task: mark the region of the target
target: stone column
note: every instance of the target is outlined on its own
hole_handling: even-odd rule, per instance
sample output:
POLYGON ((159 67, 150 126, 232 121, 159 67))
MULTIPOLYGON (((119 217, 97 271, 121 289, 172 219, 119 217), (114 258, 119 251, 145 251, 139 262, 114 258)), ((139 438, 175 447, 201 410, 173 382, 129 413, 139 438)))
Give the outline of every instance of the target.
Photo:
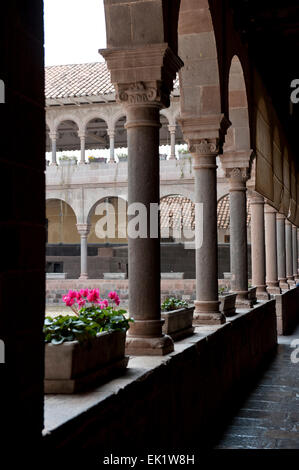
POLYGON ((252 284, 257 288, 256 295, 258 300, 269 300, 269 295, 266 289, 266 270, 265 247, 265 233, 264 210, 265 201, 263 197, 254 191, 250 193, 251 219, 251 248, 252 270, 252 284))
POLYGON ((286 271, 287 281, 290 286, 295 284, 293 272, 293 253, 292 232, 292 226, 291 222, 287 219, 285 221, 285 232, 286 240, 285 238, 286 252, 286 271))
POLYGON ((86 163, 85 158, 85 150, 86 134, 84 133, 78 133, 78 135, 80 139, 80 145, 81 151, 80 160, 79 164, 82 165, 86 163))
POLYGON ((160 240, 159 219, 156 220, 158 230, 156 234, 151 234, 150 230, 151 214, 151 204, 160 204, 159 145, 160 111, 162 104, 158 97, 160 93, 159 85, 155 88, 150 88, 145 84, 135 84, 120 93, 126 108, 127 119, 126 124, 128 143, 128 209, 134 204, 141 204, 146 210, 145 220, 140 220, 146 233, 145 238, 135 238, 130 232, 130 225, 133 215, 129 215, 128 226, 128 262, 129 284, 129 311, 136 321, 131 326, 128 332, 127 343, 127 353, 135 355, 163 355, 173 351, 173 342, 170 337, 162 334, 162 324, 160 309, 161 302, 160 295, 160 240))
POLYGON ((110 141, 110 156, 108 162, 109 163, 115 163, 114 147, 115 145, 115 132, 113 128, 113 130, 109 129, 108 128, 108 133, 107 131, 110 141))
POLYGON ((281 289, 288 289, 289 287, 287 282, 286 271, 286 249, 285 226, 285 217, 282 213, 277 213, 277 246, 278 268, 278 278, 281 289))
POLYGON ((194 325, 212 325, 225 323, 225 317, 221 311, 218 293, 218 262, 217 217, 217 171, 216 158, 221 149, 229 122, 222 116, 215 116, 209 119, 184 116, 180 120, 185 140, 189 146, 193 161, 195 188, 195 233, 196 279, 196 296, 194 318, 194 325), (207 138, 207 129, 209 130, 207 138))
POLYGON ((247 213, 246 182, 249 176, 247 168, 241 168, 238 167, 234 168, 226 169, 226 175, 229 181, 230 207, 230 237, 231 281, 231 290, 237 293, 236 307, 245 308, 252 307, 254 302, 248 299, 248 257, 247 234, 247 213))
POLYGON ((270 294, 281 294, 281 289, 279 286, 278 276, 277 253, 277 238, 276 215, 276 211, 273 207, 266 203, 265 208, 265 236, 266 258, 266 279, 267 289, 270 294))
POLYGON ((92 227, 88 224, 77 224, 77 229, 80 235, 81 239, 81 271, 79 279, 82 280, 88 279, 88 267, 87 258, 88 260, 87 253, 87 239, 90 231, 90 227, 92 227))
POLYGON ((293 273, 295 281, 298 279, 298 260, 297 241, 297 227, 294 225, 292 225, 292 235, 293 261, 293 273))
POLYGON ((56 147, 57 137, 57 133, 55 132, 56 133, 51 133, 49 134, 52 144, 52 160, 50 164, 51 165, 57 166, 56 153, 56 147))
POLYGON ((171 152, 169 160, 174 160, 176 159, 175 148, 175 143, 176 129, 176 125, 170 125, 169 124, 168 129, 170 133, 171 152))
MULTIPOLYGON (((128 227, 128 266, 129 288, 129 312, 135 321, 130 327, 127 337, 127 353, 134 355, 163 355, 172 352, 174 348, 172 339, 162 333, 160 286, 160 239, 159 218, 157 210, 160 202, 159 148, 160 108, 170 105, 170 94, 176 74, 183 64, 176 54, 164 43, 160 44, 142 43, 136 48, 131 47, 131 38, 127 49, 113 48, 100 51, 106 60, 116 92, 116 100, 125 107, 128 148, 128 210, 133 212, 129 214, 128 227), (139 228, 143 232, 142 236, 136 238, 131 232, 135 210, 133 204, 139 204, 139 228), (151 217, 150 205, 154 208, 155 216, 151 217)), ((144 37, 148 34, 145 30, 144 37)))

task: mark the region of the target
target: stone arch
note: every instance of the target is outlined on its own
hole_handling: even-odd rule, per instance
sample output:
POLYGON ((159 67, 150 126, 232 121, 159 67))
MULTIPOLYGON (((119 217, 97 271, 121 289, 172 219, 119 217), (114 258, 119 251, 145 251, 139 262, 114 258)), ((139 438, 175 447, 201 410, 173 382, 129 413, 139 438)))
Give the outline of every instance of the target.
POLYGON ((107 117, 104 112, 103 112, 100 110, 93 110, 95 111, 88 112, 88 113, 82 121, 82 130, 85 131, 86 131, 86 127, 88 123, 92 120, 96 119, 100 119, 104 121, 108 128, 108 121, 107 117))
POLYGON ((85 146, 86 150, 98 148, 109 148, 110 145, 108 131, 108 126, 107 122, 104 118, 100 116, 100 114, 93 113, 92 115, 89 115, 85 122, 84 126, 85 136, 85 146))
MULTIPOLYGON (((91 226, 88 241, 90 243, 127 243, 127 200, 123 197, 114 195, 112 196, 106 196, 99 199, 92 206, 88 214, 88 222, 91 226), (102 227, 97 223, 104 217, 109 220, 109 225, 111 222, 112 228, 112 234, 107 236, 102 233, 102 227), (97 214, 97 208, 101 209, 97 214), (103 209, 106 213, 101 213, 103 209), (102 203, 104 205, 100 207, 102 203), (105 207, 106 203, 108 207, 105 207)), ((108 223, 107 225, 106 229, 108 229, 108 223)))
POLYGON ((80 136, 79 138, 80 129, 78 126, 78 121, 70 118, 71 119, 66 119, 60 120, 56 127, 55 126, 57 136, 56 145, 57 152, 61 151, 80 150, 80 136))
POLYGON ((110 125, 111 129, 115 129, 115 128, 117 121, 123 117, 125 117, 126 119, 125 109, 122 109, 113 115, 110 121, 110 125))
POLYGON ((61 199, 55 198, 48 198, 46 201, 46 215, 48 231, 48 243, 53 244, 71 244, 80 242, 80 237, 76 228, 77 220, 75 212, 71 205, 61 199))
POLYGON ((60 124, 66 121, 70 121, 75 123, 77 126, 79 131, 82 131, 83 129, 82 121, 79 119, 78 118, 75 113, 64 113, 56 117, 53 123, 53 129, 54 133, 58 131, 58 128, 60 124))
POLYGON ((181 117, 189 116, 219 115, 223 112, 222 97, 218 56, 216 40, 210 7, 208 0, 202 0, 198 2, 191 2, 188 0, 181 0, 179 19, 178 37, 179 45, 179 56, 184 61, 184 66, 179 73, 180 80, 181 110, 181 117))
POLYGON ((192 191, 190 188, 186 188, 182 186, 177 186, 177 193, 175 190, 171 191, 170 191, 168 186, 161 185, 160 190, 160 200, 161 200, 167 197, 175 196, 179 194, 183 197, 187 198, 194 202, 194 194, 193 188, 192 186, 192 191))
POLYGON ((224 150, 226 152, 232 152, 249 151, 251 147, 250 130, 248 104, 246 85, 242 66, 238 56, 234 55, 231 61, 228 84, 228 94, 229 118, 232 126, 228 129, 225 141, 224 150))
POLYGON ((191 241, 191 238, 194 238, 195 220, 195 204, 191 199, 180 194, 173 194, 162 197, 160 200, 160 216, 161 238, 166 238, 179 239, 182 241, 191 241))
POLYGON ((115 132, 114 142, 115 148, 118 148, 127 147, 127 131, 125 127, 126 121, 126 116, 124 112, 120 113, 118 113, 118 118, 114 122, 114 134, 115 132))
POLYGON ((63 201, 66 205, 70 206, 70 207, 75 214, 77 223, 80 223, 80 213, 78 203, 77 205, 69 200, 69 198, 62 195, 60 191, 56 191, 52 194, 47 193, 46 196, 46 202, 52 200, 59 200, 63 201))

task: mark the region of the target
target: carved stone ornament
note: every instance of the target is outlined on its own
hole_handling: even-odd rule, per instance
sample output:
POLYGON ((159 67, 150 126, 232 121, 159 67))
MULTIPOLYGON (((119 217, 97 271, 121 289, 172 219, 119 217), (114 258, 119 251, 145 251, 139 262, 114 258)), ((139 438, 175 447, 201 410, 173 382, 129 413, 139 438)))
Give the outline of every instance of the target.
POLYGON ((226 177, 235 180, 242 182, 246 182, 249 178, 250 176, 250 172, 249 168, 230 168, 226 169, 226 177))
POLYGON ((158 83, 157 86, 149 86, 142 82, 138 82, 128 85, 118 85, 117 88, 116 100, 121 103, 126 104, 132 105, 148 103, 161 102, 162 100, 161 86, 158 83))
POLYGON ((189 146, 190 152, 193 153, 200 155, 211 155, 209 154, 215 155, 213 154, 218 155, 219 151, 218 143, 216 139, 212 140, 208 140, 204 139, 197 143, 191 143, 189 146))

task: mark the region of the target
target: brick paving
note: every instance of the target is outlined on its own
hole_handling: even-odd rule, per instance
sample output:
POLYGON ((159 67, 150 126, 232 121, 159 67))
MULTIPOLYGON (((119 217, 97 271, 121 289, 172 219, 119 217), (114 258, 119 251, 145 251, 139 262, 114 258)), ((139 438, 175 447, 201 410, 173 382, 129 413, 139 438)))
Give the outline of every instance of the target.
POLYGON ((244 402, 236 415, 231 421, 214 449, 299 449, 299 363, 295 364, 291 362, 291 353, 295 350, 290 345, 292 340, 299 339, 299 326, 291 336, 279 337, 278 353, 253 390, 244 402))

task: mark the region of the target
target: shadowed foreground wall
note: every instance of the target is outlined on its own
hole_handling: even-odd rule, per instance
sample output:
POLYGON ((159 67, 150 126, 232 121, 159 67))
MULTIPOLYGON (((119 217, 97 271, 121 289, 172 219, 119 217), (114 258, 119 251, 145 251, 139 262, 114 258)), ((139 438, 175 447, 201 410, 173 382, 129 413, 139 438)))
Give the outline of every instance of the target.
POLYGON ((7 448, 5 442, 15 442, 15 449, 28 442, 35 447, 43 425, 43 362, 44 346, 42 336, 45 291, 44 280, 45 239, 44 138, 45 133, 44 112, 43 16, 43 0, 1 2, 0 25, 0 76, 5 84, 5 104, 0 104, 1 136, 0 170, 2 175, 1 186, 1 204, 0 226, 2 250, 0 268, 0 337, 5 343, 5 364, 0 364, 0 385, 1 392, 0 409, 1 431, 5 434, 0 446, 1 456, 7 448))
POLYGON ((122 455, 127 455, 140 449, 146 452, 152 449, 191 449, 205 448, 206 443, 219 429, 222 420, 232 409, 237 400, 242 397, 259 368, 275 351, 277 342, 276 329, 275 302, 271 301, 256 307, 247 313, 239 315, 227 323, 218 327, 199 327, 195 335, 180 342, 176 343, 175 352, 162 358, 139 357, 130 359, 128 372, 119 379, 119 386, 108 384, 100 387, 90 394, 82 394, 72 398, 58 396, 55 404, 55 396, 49 396, 49 409, 46 402, 46 414, 58 415, 60 423, 57 427, 48 428, 44 440, 45 450, 57 448, 67 451, 81 449, 90 450, 93 457, 109 454, 109 450, 122 449, 122 455), (69 412, 74 418, 62 425, 61 412, 66 417, 69 412))

